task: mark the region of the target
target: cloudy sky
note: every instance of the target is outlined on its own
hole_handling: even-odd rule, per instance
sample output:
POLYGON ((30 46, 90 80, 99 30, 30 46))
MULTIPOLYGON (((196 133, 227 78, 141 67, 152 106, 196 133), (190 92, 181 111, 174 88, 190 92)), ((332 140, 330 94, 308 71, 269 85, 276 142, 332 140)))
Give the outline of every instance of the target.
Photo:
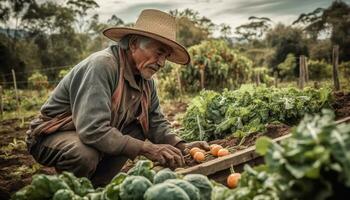
MULTIPOLYGON (((100 14, 100 20, 104 22, 114 14, 119 17, 125 22, 135 22, 141 10, 148 8, 154 8, 166 11, 174 9, 178 9, 182 10, 188 8, 193 9, 199 12, 201 16, 205 16, 211 19, 216 24, 227 23, 234 29, 235 27, 247 22, 248 16, 268 17, 275 23, 281 22, 287 24, 289 24, 295 20, 301 13, 310 12, 319 7, 327 8, 331 4, 332 0, 96 0, 100 7, 93 12, 100 14)), ((350 0, 343 0, 349 4, 350 4, 350 0)))

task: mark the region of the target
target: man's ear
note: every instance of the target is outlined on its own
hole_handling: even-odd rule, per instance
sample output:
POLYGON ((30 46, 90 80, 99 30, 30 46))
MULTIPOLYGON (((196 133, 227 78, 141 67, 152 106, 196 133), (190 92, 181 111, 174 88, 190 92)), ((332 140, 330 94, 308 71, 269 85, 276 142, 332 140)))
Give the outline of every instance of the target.
POLYGON ((129 43, 129 48, 131 52, 135 52, 138 47, 139 44, 138 39, 136 36, 132 36, 131 38, 130 36, 129 43))

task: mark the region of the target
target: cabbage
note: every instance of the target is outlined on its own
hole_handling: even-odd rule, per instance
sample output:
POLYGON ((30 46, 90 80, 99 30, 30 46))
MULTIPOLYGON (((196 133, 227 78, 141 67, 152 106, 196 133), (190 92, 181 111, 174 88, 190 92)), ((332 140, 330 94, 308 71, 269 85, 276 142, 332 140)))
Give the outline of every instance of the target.
POLYGON ((154 184, 156 184, 164 182, 166 180, 171 179, 175 179, 177 178, 176 173, 172 172, 170 169, 166 168, 167 169, 164 169, 158 172, 154 177, 154 184))
POLYGON ((186 193, 186 192, 179 187, 173 184, 169 183, 162 183, 155 185, 148 189, 144 195, 144 200, 190 200, 189 196, 186 193))
POLYGON ((187 181, 178 179, 168 179, 170 180, 166 180, 165 183, 170 183, 175 185, 179 187, 184 190, 191 200, 200 200, 200 196, 199 189, 197 188, 193 185, 187 181))
POLYGON ((146 178, 142 176, 128 176, 123 182, 120 186, 120 195, 121 199, 125 200, 129 200, 142 199, 143 196, 145 192, 148 188, 152 186, 152 183, 146 178))
POLYGON ((130 175, 138 176, 142 176, 146 177, 149 181, 153 182, 154 174, 155 176, 155 172, 156 171, 152 170, 153 164, 151 161, 147 160, 139 160, 134 167, 129 170, 127 174, 130 175))
POLYGON ((199 189, 201 198, 199 199, 203 200, 206 200, 211 198, 211 194, 213 186, 212 185, 208 178, 206 176, 199 174, 189 174, 184 177, 184 181, 185 180, 189 182, 197 188, 199 189))

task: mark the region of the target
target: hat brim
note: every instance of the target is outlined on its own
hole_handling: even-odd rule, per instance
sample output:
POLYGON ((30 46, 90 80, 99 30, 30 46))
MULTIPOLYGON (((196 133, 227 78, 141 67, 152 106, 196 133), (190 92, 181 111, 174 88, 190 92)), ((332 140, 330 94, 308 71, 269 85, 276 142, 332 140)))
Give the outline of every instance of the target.
POLYGON ((190 56, 186 49, 181 45, 175 41, 169 39, 154 33, 148 32, 146 31, 133 28, 123 27, 111 27, 113 28, 108 28, 103 31, 103 35, 112 40, 117 42, 123 37, 129 34, 134 34, 141 35, 152 38, 170 47, 173 51, 169 57, 166 59, 168 60, 175 63, 185 65, 189 63, 190 61, 190 56))

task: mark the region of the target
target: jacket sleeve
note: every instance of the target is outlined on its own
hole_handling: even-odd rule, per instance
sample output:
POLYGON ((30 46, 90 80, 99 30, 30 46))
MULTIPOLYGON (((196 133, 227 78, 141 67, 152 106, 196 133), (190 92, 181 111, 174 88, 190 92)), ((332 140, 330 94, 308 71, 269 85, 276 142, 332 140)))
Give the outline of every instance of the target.
POLYGON ((99 55, 91 58, 84 65, 77 69, 72 79, 70 86, 70 98, 73 120, 78 134, 83 143, 91 146, 104 153, 112 155, 125 155, 132 159, 138 155, 143 143, 144 142, 127 135, 123 135, 120 131, 110 125, 111 121, 111 96, 114 91, 113 87, 116 83, 115 77, 118 77, 115 61, 111 57, 99 55))
POLYGON ((169 144, 173 146, 174 146, 180 142, 185 142, 173 132, 171 126, 169 122, 164 116, 161 110, 161 108, 159 102, 159 98, 158 98, 156 86, 154 80, 152 80, 151 83, 151 106, 149 114, 149 128, 150 138, 149 138, 153 143, 160 144, 169 144))

